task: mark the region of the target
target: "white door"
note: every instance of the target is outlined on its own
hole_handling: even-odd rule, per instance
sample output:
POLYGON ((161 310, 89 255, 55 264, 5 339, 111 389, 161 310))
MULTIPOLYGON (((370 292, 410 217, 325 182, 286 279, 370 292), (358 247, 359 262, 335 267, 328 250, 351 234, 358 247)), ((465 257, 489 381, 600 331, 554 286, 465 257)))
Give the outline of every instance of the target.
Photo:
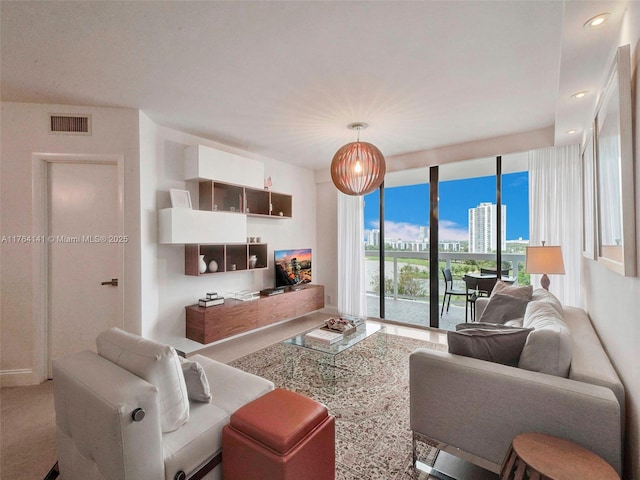
POLYGON ((123 249, 127 239, 122 234, 122 222, 117 163, 49 162, 47 175, 48 215, 48 374, 51 379, 51 361, 67 354, 87 349, 96 351, 95 338, 100 332, 114 326, 123 327, 123 290, 122 285, 123 249))

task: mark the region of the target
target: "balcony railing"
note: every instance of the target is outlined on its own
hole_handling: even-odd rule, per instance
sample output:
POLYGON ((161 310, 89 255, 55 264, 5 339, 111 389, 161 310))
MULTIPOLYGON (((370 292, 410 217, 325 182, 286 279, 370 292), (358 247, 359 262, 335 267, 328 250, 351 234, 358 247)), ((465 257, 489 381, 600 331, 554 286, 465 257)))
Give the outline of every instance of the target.
MULTIPOLYGON (((393 291, 391 296, 395 299, 402 298, 414 298, 401 295, 398 292, 399 278, 400 272, 399 265, 399 259, 420 259, 429 262, 429 252, 393 251, 385 251, 385 274, 387 278, 391 277, 393 280, 393 291)), ((439 252, 439 260, 445 263, 445 268, 451 268, 452 261, 482 261, 495 262, 496 255, 489 253, 485 254, 457 252, 439 252)), ((520 262, 524 263, 526 257, 524 253, 502 253, 502 263, 510 263, 510 277, 518 278, 520 262)), ((373 276, 379 273, 377 267, 373 272, 370 266, 367 270, 367 294, 378 294, 374 287, 373 276)), ((367 260, 373 264, 378 265, 379 251, 367 250, 366 253, 367 260)), ((444 292, 444 283, 441 273, 438 277, 440 284, 440 290, 441 296, 444 292)), ((462 278, 454 278, 454 283, 457 283, 456 288, 462 288, 462 278)), ((425 291, 428 292, 429 279, 424 279, 425 291)), ((469 271, 475 271, 474 266, 469 265, 469 271)), ((428 267, 424 267, 424 271, 428 271, 428 267)))
MULTIPOLYGON (((385 318, 405 323, 425 326, 429 326, 429 278, 422 278, 416 279, 421 285, 424 296, 402 295, 399 290, 401 268, 402 260, 407 259, 417 259, 424 260, 426 265, 429 260, 429 252, 385 251, 385 276, 392 279, 392 293, 386 292, 386 313, 385 318)), ((379 294, 375 287, 374 277, 379 274, 379 251, 367 250, 366 272, 367 276, 367 290, 370 315, 377 310, 379 294)), ((455 324, 465 321, 466 302, 463 297, 453 298, 450 303, 450 309, 439 320, 440 328, 449 329, 455 329, 455 324)), ((495 262, 495 254, 486 254, 451 252, 439 252, 439 259, 440 263, 444 262, 444 268, 451 268, 452 264, 473 261, 495 262)), ((510 277, 518 278, 519 270, 519 263, 525 263, 525 253, 502 253, 502 261, 510 264, 510 277)), ((461 275, 454 276, 454 289, 464 290, 465 286, 461 275)), ((440 271, 438 277, 440 298, 441 302, 445 291, 443 277, 440 271)), ((467 271, 471 272, 480 270, 469 263, 467 271)), ((423 271, 428 272, 428 268, 425 264, 423 271)), ((378 282, 381 289, 384 282, 378 282)))

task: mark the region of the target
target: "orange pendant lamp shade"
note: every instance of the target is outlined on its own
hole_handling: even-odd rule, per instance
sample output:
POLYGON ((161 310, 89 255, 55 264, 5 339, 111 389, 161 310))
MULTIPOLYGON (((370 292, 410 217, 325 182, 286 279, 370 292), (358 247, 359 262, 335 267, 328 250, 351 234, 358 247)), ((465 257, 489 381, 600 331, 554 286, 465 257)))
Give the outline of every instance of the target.
MULTIPOLYGON (((333 158, 331 166, 331 177, 336 188, 347 195, 356 196, 366 195, 379 187, 384 180, 386 165, 382 152, 374 145, 366 142, 362 142, 358 141, 346 144, 337 151, 333 158)), ((360 130, 367 124, 351 124, 349 128, 360 130)))

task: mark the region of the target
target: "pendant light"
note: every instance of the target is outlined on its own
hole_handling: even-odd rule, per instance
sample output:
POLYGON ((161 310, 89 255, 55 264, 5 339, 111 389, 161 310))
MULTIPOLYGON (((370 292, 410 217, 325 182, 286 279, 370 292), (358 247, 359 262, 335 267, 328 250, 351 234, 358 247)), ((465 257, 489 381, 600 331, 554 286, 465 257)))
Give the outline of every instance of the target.
POLYGON ((384 180, 386 165, 384 157, 380 150, 375 145, 365 142, 359 142, 360 131, 368 126, 366 123, 358 122, 348 125, 349 128, 358 132, 356 142, 349 143, 340 148, 334 156, 331 165, 331 177, 336 188, 347 195, 360 196, 370 193, 379 187, 384 180))

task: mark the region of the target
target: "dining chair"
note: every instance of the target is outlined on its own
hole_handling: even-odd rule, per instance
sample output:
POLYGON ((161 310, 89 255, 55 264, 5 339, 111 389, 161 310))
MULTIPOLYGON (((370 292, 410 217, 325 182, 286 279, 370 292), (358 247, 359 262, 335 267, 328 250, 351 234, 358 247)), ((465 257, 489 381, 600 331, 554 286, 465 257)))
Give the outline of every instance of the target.
MULTIPOLYGON (((452 295, 458 296, 462 296, 467 297, 467 290, 458 290, 453 288, 453 280, 451 270, 448 268, 442 270, 445 282, 445 291, 442 304, 441 315, 442 316, 444 312, 446 303, 446 310, 448 314, 450 301, 452 295)), ((465 320, 466 318, 466 311, 465 313, 465 320)), ((466 310, 466 303, 465 308, 466 310)))
POLYGON ((475 303, 477 298, 489 296, 497 281, 497 276, 484 278, 476 276, 465 275, 464 278, 466 288, 467 304, 465 308, 465 322, 467 319, 467 307, 470 307, 471 313, 471 321, 476 321, 475 314, 475 303))

